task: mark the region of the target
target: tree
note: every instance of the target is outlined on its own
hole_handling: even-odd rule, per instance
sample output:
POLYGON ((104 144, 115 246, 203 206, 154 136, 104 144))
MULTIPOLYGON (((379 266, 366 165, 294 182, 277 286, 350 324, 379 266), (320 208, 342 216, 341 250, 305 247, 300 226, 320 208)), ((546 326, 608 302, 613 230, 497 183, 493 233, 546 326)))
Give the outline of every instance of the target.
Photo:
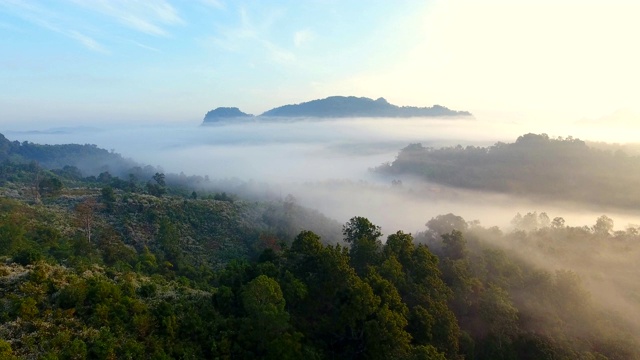
POLYGON ((155 180, 158 186, 164 187, 166 186, 165 179, 165 174, 156 172, 153 177, 153 180, 155 180))
POLYGON ((272 330, 280 331, 286 327, 287 316, 284 310, 285 306, 285 301, 280 287, 277 281, 265 275, 260 275, 246 285, 242 293, 242 304, 247 315, 257 320, 265 320, 259 325, 272 330))
POLYGON ((517 229, 527 231, 536 231, 539 227, 548 225, 548 217, 545 212, 539 215, 535 212, 529 212, 523 216, 519 213, 512 219, 511 224, 517 229), (540 223, 541 220, 544 224, 544 225, 540 223))
POLYGON ((260 275, 244 286, 241 296, 242 302, 246 316, 243 321, 240 333, 240 341, 244 343, 244 349, 250 351, 254 357, 272 359, 295 359, 301 356, 300 352, 299 335, 288 333, 289 325, 289 315, 285 309, 285 300, 280 286, 276 280, 265 275, 260 275))
POLYGON ((367 219, 363 217, 354 217, 343 226, 344 241, 351 245, 350 251, 351 263, 354 268, 359 275, 365 275, 367 265, 377 265, 380 260, 382 245, 380 238, 382 235, 380 227, 373 224, 367 219))
POLYGON ((110 183, 112 179, 112 175, 107 171, 100 173, 97 178, 97 181, 101 183, 106 184, 110 183))
POLYGON ((552 222, 551 224, 552 228, 558 229, 566 227, 565 226, 565 219, 561 217, 555 217, 552 222))
POLYGON ((380 298, 374 294, 371 286, 360 278, 349 264, 350 258, 346 248, 339 246, 323 246, 317 235, 304 230, 296 239, 287 253, 287 260, 292 273, 306 288, 304 299, 297 302, 289 311, 293 317, 295 326, 323 352, 324 358, 360 358, 366 346, 366 321, 372 319, 381 302, 380 298))
POLYGON ((514 337, 517 331, 518 310, 512 303, 507 291, 497 286, 490 284, 486 290, 482 293, 479 304, 480 318, 484 321, 485 329, 491 337, 489 345, 485 351, 489 352, 494 351, 503 352, 503 346, 507 344, 511 341, 511 337, 514 337), (490 348, 495 347, 495 349, 490 348))
POLYGON ((13 355, 13 350, 12 352, 11 344, 7 342, 4 340, 0 339, 0 358, 10 360, 15 359, 19 359, 13 355))
POLYGON ((455 230, 462 232, 467 230, 468 226, 467 222, 461 217, 450 213, 443 215, 439 215, 434 218, 430 219, 426 224, 428 229, 427 234, 428 239, 432 242, 438 242, 441 235, 445 234, 450 233, 455 230))
POLYGON ((449 357, 454 357, 459 348, 459 335, 460 331, 456 317, 449 307, 448 301, 452 299, 452 292, 445 284, 438 266, 438 258, 423 245, 418 245, 413 252, 411 266, 407 266, 406 272, 411 278, 409 291, 402 295, 411 311, 409 327, 415 329, 418 321, 429 324, 429 334, 423 334, 412 332, 418 344, 431 344, 449 357), (419 314, 418 306, 424 306, 428 314, 427 319, 420 320, 424 314, 419 314))
POLYGON ((444 256, 452 260, 457 260, 465 258, 467 252, 466 245, 466 241, 463 236, 461 232, 457 230, 453 230, 450 234, 442 234, 444 256))
POLYGON ((614 226, 614 222, 612 219, 605 215, 601 215, 597 220, 595 225, 593 226, 593 230, 595 234, 602 235, 610 235, 611 231, 612 231, 614 226))
POLYGON ((380 227, 373 224, 366 218, 362 217, 352 217, 343 227, 344 241, 348 243, 353 245, 353 243, 360 239, 364 238, 373 239, 378 239, 383 235, 380 231, 380 227))
POLYGON ((108 202, 112 202, 116 200, 113 188, 110 186, 106 186, 101 189, 101 197, 103 201, 108 202))
POLYGON ((95 199, 90 197, 77 205, 75 209, 76 221, 77 224, 82 230, 84 232, 88 242, 91 242, 92 232, 94 220, 94 211, 99 207, 95 199))
POLYGON ((411 234, 407 234, 401 231, 399 231, 394 234, 389 235, 383 249, 384 254, 386 259, 388 259, 392 256, 396 257, 402 264, 409 264, 412 255, 415 248, 413 242, 413 238, 411 234))
POLYGON ((158 242, 164 253, 165 260, 169 262, 176 267, 177 270, 181 270, 186 264, 183 259, 182 251, 180 247, 180 233, 174 224, 167 218, 162 218, 159 224, 158 235, 158 242))
POLYGON ((108 210, 112 210, 115 202, 116 200, 115 194, 113 188, 110 186, 106 186, 101 189, 101 201, 105 203, 108 210))
POLYGON ((0 215, 0 255, 10 255, 24 245, 26 232, 24 217, 21 214, 15 213, 5 213, 0 215))
POLYGON ((538 222, 540 226, 540 227, 545 228, 550 226, 551 221, 549 217, 546 213, 547 212, 541 212, 538 216, 538 222))
POLYGON ((226 192, 221 192, 223 193, 216 193, 213 197, 214 200, 221 201, 225 201, 233 203, 233 197, 228 195, 226 192))
POLYGON ((167 188, 166 190, 165 175, 162 173, 158 173, 158 172, 153 176, 153 181, 154 179, 155 183, 148 182, 146 186, 149 193, 150 194, 159 197, 166 193, 167 188))
POLYGON ((297 254, 306 257, 314 257, 318 256, 323 249, 323 246, 318 235, 310 231, 304 231, 301 232, 294 240, 291 246, 291 253, 297 254))
POLYGON ((402 301, 400 294, 393 284, 372 270, 365 280, 373 290, 374 294, 380 298, 381 302, 372 319, 368 320, 365 324, 365 336, 366 344, 365 357, 372 359, 390 359, 405 358, 408 354, 410 350, 411 335, 405 329, 408 323, 407 317, 409 312, 407 307, 402 301))
POLYGON ((131 192, 135 192, 138 191, 138 187, 137 183, 138 181, 136 175, 131 173, 132 174, 129 174, 128 186, 128 190, 131 192))
POLYGON ((46 196, 59 194, 62 189, 63 189, 63 185, 59 178, 55 177, 45 177, 39 182, 38 187, 41 195, 46 196))

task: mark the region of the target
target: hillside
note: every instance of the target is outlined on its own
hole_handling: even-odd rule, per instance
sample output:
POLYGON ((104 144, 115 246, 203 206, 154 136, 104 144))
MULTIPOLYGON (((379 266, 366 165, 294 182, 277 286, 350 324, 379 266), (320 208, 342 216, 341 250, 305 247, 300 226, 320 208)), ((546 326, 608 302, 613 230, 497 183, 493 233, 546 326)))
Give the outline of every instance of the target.
MULTIPOLYGON (((488 236, 513 245, 520 252, 545 250, 545 257, 570 266, 570 261, 589 261, 591 270, 605 259, 600 252, 632 255, 621 267, 632 263, 639 253, 637 231, 612 234, 604 226, 572 228, 544 223, 505 235, 495 228, 485 229, 448 214, 428 221, 428 232, 414 236, 400 232, 389 235, 383 245, 379 228, 364 218, 354 217, 343 227, 344 245, 328 245, 314 232, 302 231, 293 239, 282 242, 251 204, 170 197, 77 188, 45 198, 43 204, 0 198, 0 306, 0 355, 3 359, 56 358, 254 358, 419 359, 486 359, 505 358, 566 359, 585 358, 640 359, 634 327, 620 313, 595 306, 578 275, 570 271, 546 272, 530 266, 513 255, 481 241, 488 236), (574 248, 581 250, 568 259, 564 254, 574 248), (599 252, 588 250, 597 245, 599 252)), ((613 279, 600 275, 598 281, 624 285, 613 271, 613 279)), ((629 300, 638 287, 626 285, 629 300)))
POLYGON ((342 226, 313 211, 297 205, 293 197, 271 202, 244 201, 236 196, 168 185, 162 172, 148 180, 113 176, 77 177, 67 172, 42 168, 36 163, 4 160, 0 172, 0 359, 167 359, 212 358, 270 359, 554 359, 640 359, 637 316, 638 270, 634 265, 640 260, 640 233, 637 227, 613 232, 613 220, 603 215, 594 226, 568 227, 560 216, 551 221, 545 213, 518 214, 513 220, 514 230, 506 233, 495 227, 486 228, 449 213, 429 220, 425 231, 414 235, 398 231, 383 237, 381 229, 366 218, 355 216, 342 226), (608 299, 589 292, 594 284, 630 307, 606 306, 608 299), (551 272, 531 264, 537 257, 555 265, 551 272))
POLYGON ((640 200, 640 191, 636 185, 640 182, 640 156, 628 155, 619 149, 608 147, 593 147, 580 140, 571 137, 553 139, 544 134, 525 134, 512 143, 497 143, 490 147, 458 146, 439 149, 424 147, 420 144, 413 144, 402 149, 394 161, 375 168, 377 173, 392 177, 413 176, 432 182, 448 186, 513 194, 535 198, 540 197, 594 204, 631 208, 635 208, 640 200))
POLYGON ((4 135, 0 133, 0 162, 9 161, 20 163, 34 162, 46 169, 58 169, 74 173, 78 176, 96 176, 105 171, 115 175, 127 175, 130 169, 141 166, 131 159, 125 159, 121 155, 99 148, 95 145, 89 144, 82 145, 78 144, 50 145, 37 144, 29 142, 10 141, 4 135))

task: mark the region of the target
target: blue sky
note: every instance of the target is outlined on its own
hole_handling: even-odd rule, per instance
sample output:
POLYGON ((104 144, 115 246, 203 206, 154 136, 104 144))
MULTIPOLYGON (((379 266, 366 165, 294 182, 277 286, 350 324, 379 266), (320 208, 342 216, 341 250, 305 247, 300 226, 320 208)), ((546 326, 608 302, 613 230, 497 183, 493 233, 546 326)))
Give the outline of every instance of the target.
POLYGON ((607 118, 614 115, 636 122, 640 56, 636 48, 640 8, 631 1, 487 1, 457 0, 403 1, 310 0, 300 1, 152 0, 127 1, 103 0, 0 0, 0 125, 16 121, 43 124, 78 121, 121 122, 199 122, 207 111, 219 106, 235 106, 255 115, 276 106, 335 95, 383 97, 398 105, 430 106, 436 103, 488 118, 503 117, 525 122, 558 117, 570 120, 607 118))

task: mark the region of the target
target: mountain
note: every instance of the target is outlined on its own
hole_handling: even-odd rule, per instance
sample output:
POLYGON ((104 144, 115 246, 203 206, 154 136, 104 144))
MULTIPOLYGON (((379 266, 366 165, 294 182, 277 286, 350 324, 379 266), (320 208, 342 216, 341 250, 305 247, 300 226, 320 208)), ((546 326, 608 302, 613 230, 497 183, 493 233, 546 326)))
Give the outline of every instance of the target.
MULTIPOLYGON (((323 99, 319 99, 301 103, 285 105, 271 109, 258 116, 260 118, 295 118, 306 117, 329 118, 374 117, 406 118, 411 117, 453 117, 472 116, 470 112, 451 110, 443 106, 437 105, 430 107, 397 106, 389 103, 383 97, 375 100, 366 97, 342 96, 334 96, 323 99)), ((213 123, 228 120, 238 120, 254 118, 252 114, 247 114, 234 107, 230 108, 220 107, 206 113, 203 124, 213 123)))
POLYGON ((323 99, 310 101, 294 105, 287 105, 271 109, 260 116, 281 117, 326 117, 333 118, 356 117, 423 117, 446 116, 471 116, 470 112, 462 111, 454 111, 439 105, 435 105, 431 107, 415 107, 409 106, 401 107, 388 103, 383 97, 376 100, 364 97, 355 97, 333 96, 323 99))
POLYGON ((253 115, 245 113, 241 111, 236 107, 219 107, 215 109, 208 112, 207 113, 204 118, 203 123, 209 123, 232 119, 241 119, 252 118, 253 115))

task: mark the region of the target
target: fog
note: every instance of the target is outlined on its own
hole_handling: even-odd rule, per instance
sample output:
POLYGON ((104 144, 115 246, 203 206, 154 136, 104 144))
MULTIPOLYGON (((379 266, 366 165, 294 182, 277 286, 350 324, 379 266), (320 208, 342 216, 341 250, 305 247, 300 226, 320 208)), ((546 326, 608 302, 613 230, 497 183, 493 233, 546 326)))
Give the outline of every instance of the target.
MULTIPOLYGON (((559 229, 539 228, 528 231, 529 242, 514 240, 513 238, 489 235, 481 230, 477 236, 485 242, 506 250, 512 256, 516 256, 525 263, 552 273, 559 270, 570 270, 579 276, 581 285, 587 290, 586 299, 593 300, 608 315, 606 321, 615 322, 617 328, 629 328, 637 335, 640 331, 640 309, 638 305, 639 284, 637 280, 640 275, 640 269, 637 265, 640 261, 640 248, 635 235, 636 231, 620 232, 614 236, 593 234, 575 229, 565 228, 559 229)), ((574 329, 571 331, 587 333, 591 329, 587 328, 574 329)), ((538 311, 544 317, 547 310, 541 307, 538 311)))
POLYGON ((540 202, 501 195, 451 189, 404 178, 402 187, 391 187, 391 179, 376 178, 368 169, 394 160, 399 150, 409 144, 418 142, 433 147, 460 145, 489 146, 499 141, 512 142, 525 132, 547 133, 551 136, 570 136, 593 141, 624 141, 624 135, 630 133, 609 126, 606 131, 599 131, 599 122, 563 125, 540 124, 533 126, 503 121, 491 121, 465 118, 445 119, 323 119, 282 122, 264 121, 222 123, 209 126, 194 124, 163 124, 159 126, 121 125, 109 127, 103 125, 55 127, 14 126, 4 134, 11 140, 28 141, 41 144, 88 143, 112 150, 143 165, 157 166, 166 172, 208 176, 212 179, 233 179, 235 183, 250 182, 253 194, 275 197, 294 196, 301 205, 317 209, 340 222, 345 222, 352 216, 366 216, 388 233, 401 229, 408 232, 422 231, 426 221, 435 215, 452 212, 470 220, 478 220, 485 226, 508 227, 508 222, 517 212, 544 211, 551 216, 563 216, 569 225, 593 224, 598 216, 606 214, 615 220, 617 228, 622 229, 630 223, 640 223, 638 213, 592 206, 567 204, 548 201, 540 202))
MULTIPOLYGON (((343 224, 354 216, 365 216, 388 234, 400 230, 413 233, 424 231, 426 221, 440 214, 453 213, 469 221, 478 220, 483 227, 497 226, 506 231, 510 230, 510 221, 517 213, 546 212, 550 218, 564 217, 567 226, 593 226, 600 215, 605 214, 615 221, 615 230, 624 230, 629 224, 640 224, 640 211, 609 208, 594 205, 522 198, 500 194, 449 188, 409 178, 401 178, 402 184, 391 185, 393 179, 376 176, 369 170, 383 163, 393 161, 399 150, 413 142, 434 147, 461 145, 489 146, 499 141, 511 142, 524 133, 546 133, 552 136, 571 136, 589 141, 626 142, 631 131, 613 128, 603 129, 596 122, 577 126, 524 126, 515 122, 486 121, 471 119, 346 119, 288 122, 253 122, 220 124, 203 127, 198 125, 128 126, 111 127, 18 128, 4 133, 7 139, 45 144, 88 143, 112 150, 143 165, 159 166, 166 172, 209 176, 214 184, 242 198, 280 200, 292 194, 298 204, 315 209, 343 224)), ((552 258, 535 248, 514 249, 514 244, 497 244, 514 251, 533 264, 548 270, 569 268, 579 273, 596 300, 629 315, 626 321, 630 326, 639 327, 640 317, 629 289, 635 289, 636 284, 628 284, 637 274, 630 270, 640 257, 637 252, 624 255, 617 250, 585 244, 566 250, 568 254, 591 254, 587 259, 574 256, 552 258)))
MULTIPOLYGON (((8 138, 50 144, 77 143, 93 143, 103 148, 112 149, 121 154, 142 163, 161 167, 167 171, 206 175, 217 178, 235 177, 247 180, 252 179, 271 182, 340 179, 358 180, 366 176, 367 168, 376 166, 385 161, 391 161, 401 148, 412 142, 420 142, 434 146, 454 145, 461 141, 474 144, 491 144, 496 141, 495 131, 488 131, 483 135, 472 129, 478 123, 472 120, 349 119, 287 122, 249 122, 221 124, 203 127, 196 125, 164 125, 160 127, 142 126, 121 126, 117 128, 95 127, 70 127, 35 130, 17 130, 5 132, 8 138)), ((506 140, 518 135, 518 131, 514 131, 497 140, 506 140)))

